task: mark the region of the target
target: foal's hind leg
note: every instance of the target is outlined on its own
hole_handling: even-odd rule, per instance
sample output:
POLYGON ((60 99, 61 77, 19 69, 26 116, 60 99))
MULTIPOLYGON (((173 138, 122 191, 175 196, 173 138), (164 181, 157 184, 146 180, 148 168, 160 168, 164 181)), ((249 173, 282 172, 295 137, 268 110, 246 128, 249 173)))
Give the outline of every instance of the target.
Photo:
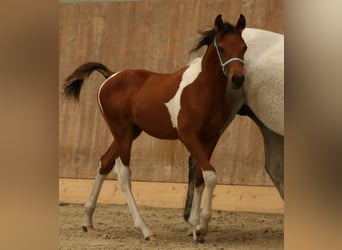
POLYGON ((144 236, 144 240, 154 240, 155 236, 153 232, 146 226, 144 220, 140 214, 131 190, 131 171, 129 167, 130 161, 131 146, 134 139, 139 135, 141 131, 138 127, 133 127, 131 130, 130 127, 128 129, 116 134, 119 145, 119 157, 115 166, 115 171, 117 174, 120 185, 123 193, 126 199, 129 209, 131 213, 134 224, 136 228, 140 229, 144 236))
POLYGON ((90 229, 93 229, 93 223, 92 219, 100 191, 103 183, 106 177, 111 171, 113 168, 115 161, 115 159, 118 155, 118 149, 116 141, 113 141, 112 143, 106 152, 101 158, 100 163, 94 182, 91 192, 89 196, 88 200, 85 205, 85 218, 83 226, 83 230, 87 232, 89 228, 90 229))

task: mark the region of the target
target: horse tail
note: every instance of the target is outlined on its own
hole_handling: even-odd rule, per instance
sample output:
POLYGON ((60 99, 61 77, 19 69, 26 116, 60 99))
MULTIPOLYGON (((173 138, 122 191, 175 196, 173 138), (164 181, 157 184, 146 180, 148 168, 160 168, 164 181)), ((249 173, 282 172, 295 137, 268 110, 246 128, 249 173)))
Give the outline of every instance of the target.
POLYGON ((69 97, 71 96, 78 100, 79 100, 80 91, 84 81, 93 71, 97 71, 101 73, 106 79, 111 76, 114 72, 110 70, 104 65, 100 63, 96 62, 90 62, 83 64, 77 68, 76 68, 74 72, 66 78, 64 86, 64 94, 69 97))

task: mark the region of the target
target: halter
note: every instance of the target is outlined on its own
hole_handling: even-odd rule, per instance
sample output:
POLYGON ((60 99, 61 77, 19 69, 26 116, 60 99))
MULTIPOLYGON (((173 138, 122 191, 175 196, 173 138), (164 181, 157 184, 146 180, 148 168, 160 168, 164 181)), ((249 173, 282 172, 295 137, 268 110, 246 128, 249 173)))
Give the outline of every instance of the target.
POLYGON ((215 35, 214 42, 214 46, 216 49, 216 53, 217 51, 218 56, 222 69, 223 74, 226 76, 228 76, 228 73, 225 68, 230 62, 237 61, 242 62, 240 63, 245 64, 245 61, 240 58, 235 57, 227 60, 227 61, 223 63, 221 58, 219 50, 217 44, 216 37, 215 35))

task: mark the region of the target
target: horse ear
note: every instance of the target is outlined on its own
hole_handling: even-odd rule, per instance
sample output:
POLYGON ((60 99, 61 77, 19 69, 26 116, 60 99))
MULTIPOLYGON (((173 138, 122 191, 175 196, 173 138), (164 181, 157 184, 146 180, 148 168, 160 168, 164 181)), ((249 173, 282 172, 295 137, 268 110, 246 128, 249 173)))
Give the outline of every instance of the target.
POLYGON ((243 16, 241 13, 238 21, 236 25, 236 27, 237 31, 241 34, 246 25, 246 21, 244 16, 243 16))
POLYGON ((217 31, 221 31, 223 28, 223 26, 222 15, 220 14, 216 17, 215 22, 215 27, 217 31))

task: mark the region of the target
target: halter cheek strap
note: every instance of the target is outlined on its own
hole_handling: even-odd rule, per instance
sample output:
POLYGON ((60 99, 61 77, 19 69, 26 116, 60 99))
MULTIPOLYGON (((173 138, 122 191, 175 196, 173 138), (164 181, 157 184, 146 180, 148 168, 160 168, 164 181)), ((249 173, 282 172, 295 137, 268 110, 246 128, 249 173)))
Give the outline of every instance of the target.
POLYGON ((215 35, 214 42, 214 46, 216 49, 216 53, 217 51, 218 56, 222 69, 223 74, 226 76, 228 76, 228 73, 225 68, 228 64, 234 61, 238 61, 242 63, 243 64, 245 64, 245 61, 240 58, 235 57, 228 60, 223 63, 221 58, 220 53, 218 48, 216 36, 215 35))

